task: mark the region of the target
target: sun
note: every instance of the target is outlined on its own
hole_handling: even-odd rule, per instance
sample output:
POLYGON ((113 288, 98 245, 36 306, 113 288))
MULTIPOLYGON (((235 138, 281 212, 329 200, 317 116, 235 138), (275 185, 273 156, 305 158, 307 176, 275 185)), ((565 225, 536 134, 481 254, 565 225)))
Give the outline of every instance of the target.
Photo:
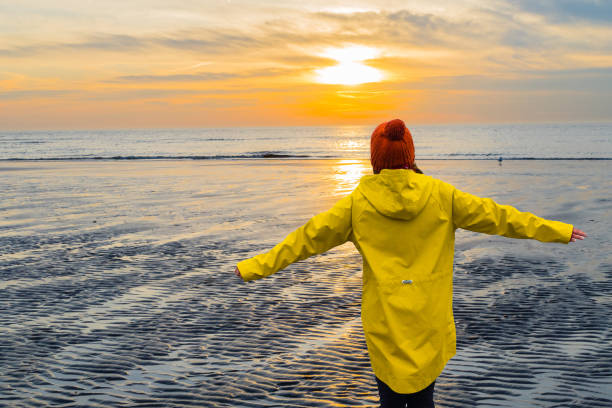
POLYGON ((354 85, 371 82, 379 82, 383 77, 382 73, 377 69, 370 67, 359 62, 343 62, 338 65, 317 70, 317 82, 325 84, 331 84, 354 85))
POLYGON ((324 84, 358 85, 363 83, 376 82, 381 81, 384 77, 383 73, 379 70, 364 64, 363 61, 377 57, 380 53, 377 49, 363 46, 350 46, 348 47, 328 49, 321 55, 338 61, 337 65, 316 70, 316 82, 324 84))

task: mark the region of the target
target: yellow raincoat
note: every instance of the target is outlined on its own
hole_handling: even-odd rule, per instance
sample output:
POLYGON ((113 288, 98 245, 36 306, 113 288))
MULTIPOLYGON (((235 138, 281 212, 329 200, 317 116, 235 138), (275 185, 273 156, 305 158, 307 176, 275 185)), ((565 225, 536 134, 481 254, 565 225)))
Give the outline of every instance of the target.
POLYGON ((515 238, 530 238, 545 242, 569 243, 573 225, 544 219, 527 212, 521 212, 510 206, 496 204, 491 198, 482 198, 463 192, 440 180, 405 169, 384 169, 379 174, 363 176, 358 186, 351 194, 341 199, 329 210, 315 216, 269 251, 238 263, 243 280, 248 281, 268 276, 295 262, 326 251, 350 240, 363 257, 363 283, 361 316, 372 367, 376 376, 397 393, 411 393, 419 391, 433 382, 456 351, 456 336, 452 305, 452 276, 455 232, 457 228, 515 238))

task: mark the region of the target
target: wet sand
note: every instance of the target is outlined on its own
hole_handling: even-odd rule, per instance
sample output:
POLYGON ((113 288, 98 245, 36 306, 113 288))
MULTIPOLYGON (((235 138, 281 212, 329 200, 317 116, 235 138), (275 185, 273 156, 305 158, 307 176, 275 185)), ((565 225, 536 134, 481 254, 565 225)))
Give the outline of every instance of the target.
MULTIPOLYGON (((5 162, 0 166, 0 331, 0 406, 319 407, 376 407, 378 399, 360 324, 361 257, 350 243, 296 264, 266 279, 244 283, 232 274, 235 263, 272 247, 287 234, 355 188, 360 176, 370 172, 367 161, 349 160, 181 160, 177 161, 5 162)), ((437 407, 608 407, 612 405, 612 271, 611 186, 609 161, 505 161, 501 167, 494 161, 423 161, 418 164, 427 173, 466 191, 546 217, 573 223, 590 234, 588 240, 567 246, 457 231, 454 306, 459 350, 436 383, 437 407)))

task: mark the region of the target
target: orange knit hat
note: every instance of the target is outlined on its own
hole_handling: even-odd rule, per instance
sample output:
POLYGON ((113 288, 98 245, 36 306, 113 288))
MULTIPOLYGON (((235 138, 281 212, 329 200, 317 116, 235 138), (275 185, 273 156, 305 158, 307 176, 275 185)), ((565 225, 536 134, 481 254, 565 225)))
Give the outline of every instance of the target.
POLYGON ((395 119, 390 121, 382 123, 376 127, 371 137, 371 163, 375 174, 377 174, 383 169, 397 169, 404 168, 415 169, 415 156, 413 140, 411 134, 401 119, 395 119))

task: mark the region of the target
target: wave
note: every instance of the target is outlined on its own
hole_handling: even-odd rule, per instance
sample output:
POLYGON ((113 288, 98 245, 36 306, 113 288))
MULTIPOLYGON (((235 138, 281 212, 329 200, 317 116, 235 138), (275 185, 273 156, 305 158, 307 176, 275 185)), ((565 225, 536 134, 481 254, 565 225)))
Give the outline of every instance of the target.
MULTIPOLYGON (((126 155, 104 156, 88 156, 90 155, 78 156, 46 157, 30 158, 8 158, 0 159, 0 161, 77 161, 100 160, 213 160, 236 159, 249 159, 258 158, 267 159, 281 158, 286 159, 297 158, 301 159, 306 158, 313 158, 313 156, 304 154, 295 154, 280 152, 266 151, 254 152, 240 154, 218 155, 126 155)), ((330 158, 330 156, 321 156, 321 158, 330 158)))

